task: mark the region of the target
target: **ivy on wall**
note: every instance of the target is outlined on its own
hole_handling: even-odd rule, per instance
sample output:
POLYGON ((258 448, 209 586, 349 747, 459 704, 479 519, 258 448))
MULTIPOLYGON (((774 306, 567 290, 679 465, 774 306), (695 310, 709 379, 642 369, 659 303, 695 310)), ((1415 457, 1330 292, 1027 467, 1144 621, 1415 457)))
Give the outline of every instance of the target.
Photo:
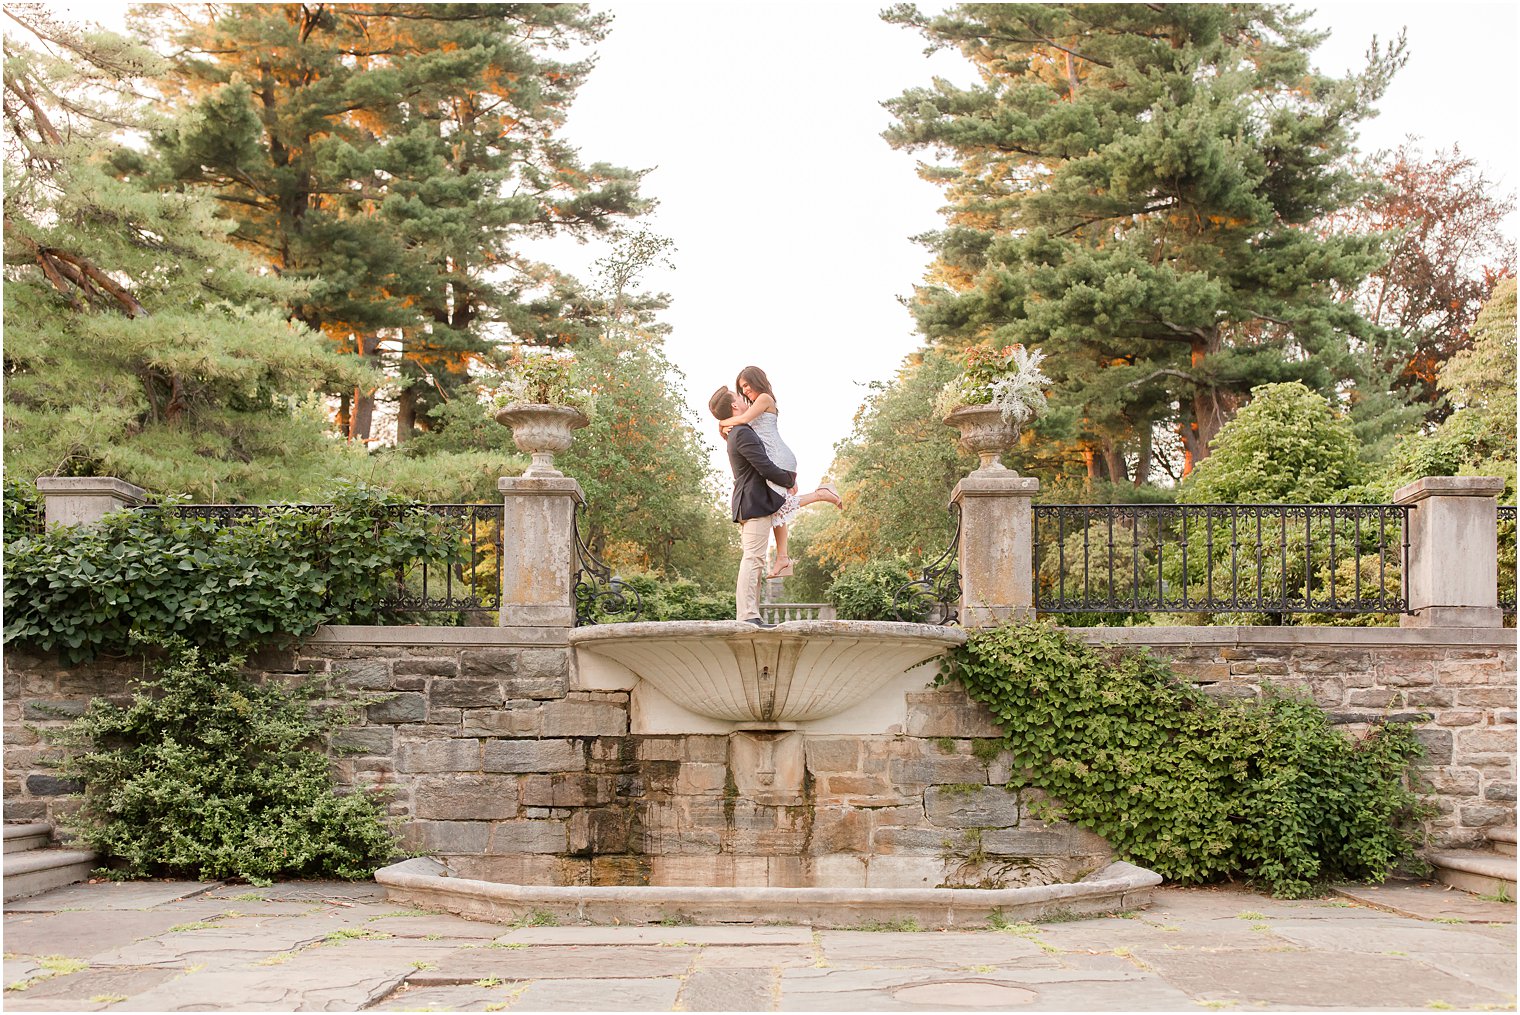
POLYGON ((1111 659, 1044 622, 977 631, 941 665, 940 682, 957 681, 991 712, 1004 733, 1003 746, 1012 756, 1011 788, 1036 787, 1058 801, 1062 816, 1105 837, 1118 853, 1179 882, 1206 882, 1238 876, 1263 885, 1279 896, 1301 897, 1330 880, 1379 880, 1416 845, 1406 829, 1419 800, 1409 788, 1409 767, 1422 752, 1409 724, 1386 723, 1356 738, 1334 727, 1312 701, 1270 688, 1263 703, 1218 702, 1174 674, 1166 664, 1140 652, 1111 659))
POLYGON ((69 663, 88 660, 101 653, 124 654, 132 651, 132 634, 158 639, 179 636, 192 643, 241 650, 308 635, 323 623, 377 623, 393 619, 381 602, 396 591, 398 574, 413 560, 451 561, 460 551, 449 533, 423 511, 388 513, 392 498, 370 488, 344 487, 331 496, 331 508, 315 512, 287 506, 271 508, 256 519, 223 526, 208 518, 185 518, 165 509, 114 512, 92 526, 58 527, 7 542, 4 592, 5 642, 58 653, 69 663))

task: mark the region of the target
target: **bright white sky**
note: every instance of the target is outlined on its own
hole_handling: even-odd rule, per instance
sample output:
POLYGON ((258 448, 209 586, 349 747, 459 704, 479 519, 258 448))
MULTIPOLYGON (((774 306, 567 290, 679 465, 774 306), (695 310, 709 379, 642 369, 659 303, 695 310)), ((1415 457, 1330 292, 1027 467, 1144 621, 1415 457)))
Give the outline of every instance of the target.
MULTIPOLYGON (((646 225, 676 242, 675 271, 651 273, 645 287, 673 294, 667 355, 684 374, 690 410, 708 439, 714 466, 726 477, 727 464, 704 406, 709 394, 750 362, 766 369, 776 389, 784 436, 799 457, 801 483, 811 485, 826 471, 872 381, 891 379, 904 356, 921 344, 900 301, 922 277, 930 255, 909 237, 939 227, 939 191, 915 176, 915 157, 891 150, 879 136, 890 118, 878 103, 937 74, 965 84, 973 78, 965 62, 952 52, 925 57, 922 37, 879 20, 880 0, 828 3, 613 3, 614 26, 570 115, 566 133, 587 160, 651 169, 642 190, 660 203, 646 225)), ((1373 35, 1387 41, 1408 26, 1410 58, 1361 137, 1364 151, 1393 147, 1409 134, 1423 139, 1428 151, 1459 144, 1506 193, 1516 190, 1519 9, 1510 3, 1341 3, 1319 5, 1315 24, 1333 31, 1315 59, 1320 69, 1336 74, 1358 65, 1373 35)), ((535 255, 580 274, 606 249, 565 241, 534 247, 535 255)), ((123 4, 59 4, 70 14, 121 28, 123 4)))

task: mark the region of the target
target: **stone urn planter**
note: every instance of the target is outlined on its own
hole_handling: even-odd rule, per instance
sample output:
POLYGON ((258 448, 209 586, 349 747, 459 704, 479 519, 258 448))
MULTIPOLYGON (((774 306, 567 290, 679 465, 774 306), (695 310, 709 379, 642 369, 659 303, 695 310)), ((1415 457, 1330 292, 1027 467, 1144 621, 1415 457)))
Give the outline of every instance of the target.
POLYGON ((498 422, 512 429, 514 441, 518 448, 531 456, 531 463, 522 475, 529 477, 560 477, 564 474, 554 466, 554 454, 567 450, 571 445, 574 430, 588 426, 589 419, 573 406, 535 403, 512 403, 498 410, 494 416, 498 422))
POLYGON ((976 471, 1010 471, 1000 462, 1000 454, 1012 449, 1019 438, 1022 429, 1019 423, 1005 418, 1000 408, 993 405, 969 405, 956 408, 944 418, 943 423, 959 430, 961 435, 959 445, 965 451, 978 455, 980 460, 976 471))

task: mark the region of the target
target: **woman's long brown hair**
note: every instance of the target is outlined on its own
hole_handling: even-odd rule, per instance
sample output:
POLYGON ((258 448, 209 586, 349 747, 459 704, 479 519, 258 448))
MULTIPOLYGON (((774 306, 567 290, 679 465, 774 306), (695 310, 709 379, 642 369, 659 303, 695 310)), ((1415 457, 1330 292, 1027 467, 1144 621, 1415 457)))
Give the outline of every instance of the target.
POLYGON ((746 366, 737 375, 735 387, 742 395, 743 391, 743 385, 747 382, 755 392, 769 394, 775 402, 775 394, 765 373, 762 369, 756 366, 746 366))

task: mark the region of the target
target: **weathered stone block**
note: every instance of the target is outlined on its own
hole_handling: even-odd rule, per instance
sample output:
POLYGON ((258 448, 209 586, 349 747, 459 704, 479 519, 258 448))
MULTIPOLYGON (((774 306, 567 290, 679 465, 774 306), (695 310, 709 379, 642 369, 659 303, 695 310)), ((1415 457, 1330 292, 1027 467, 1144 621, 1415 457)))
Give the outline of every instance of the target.
POLYGON ((1457 732, 1456 746, 1458 757, 1477 754, 1503 754, 1514 755, 1516 748, 1516 739, 1514 730, 1502 730, 1494 728, 1483 728, 1479 729, 1464 729, 1457 732))
POLYGON ((879 825, 872 830, 871 849, 874 854, 929 854, 938 855, 944 853, 953 846, 956 833, 952 830, 921 826, 879 825))
POLYGON ((1398 688, 1428 686, 1436 684, 1434 668, 1431 664, 1414 665, 1395 662, 1381 665, 1375 671, 1377 682, 1385 686, 1398 688))
POLYGON ((1325 713, 1332 724, 1340 725, 1363 724, 1375 724, 1384 722, 1415 723, 1429 722, 1432 717, 1429 712, 1369 712, 1332 711, 1325 713))
POLYGON ((568 649, 522 649, 518 657, 517 672, 505 682, 509 696, 539 699, 549 699, 563 697, 568 687, 568 649))
MULTIPOLYGON (((1345 704, 1351 707, 1383 709, 1399 707, 1405 703, 1406 692, 1384 688, 1358 688, 1349 690, 1346 695, 1345 704)), ((1420 704, 1433 704, 1427 701, 1420 704)), ((1418 692, 1407 692, 1412 695, 1418 692)))
POLYGON ((925 791, 925 812, 929 821, 936 826, 955 828, 987 828, 1016 826, 1021 818, 1019 796, 1000 787, 970 784, 966 786, 934 786, 925 791))
POLYGON ((1474 710, 1443 710, 1436 714, 1435 721, 1439 725, 1447 727, 1463 727, 1476 725, 1485 721, 1485 713, 1474 710))
POLYGON ((1423 786, 1428 787, 1428 791, 1446 796, 1475 796, 1479 793, 1480 781, 1479 774, 1469 769, 1455 768, 1426 768, 1420 770, 1418 777, 1423 786))
POLYGON ((579 807, 596 806, 611 802, 614 798, 614 779, 610 775, 572 774, 534 774, 521 777, 521 800, 524 806, 555 807, 579 807))
POLYGON ((729 773, 727 766, 721 764, 688 762, 681 765, 676 785, 676 792, 685 795, 720 795, 724 793, 729 773))
POLYGON ((391 661, 387 659, 355 659, 350 662, 342 662, 336 671, 348 687, 355 687, 367 691, 383 691, 391 687, 391 661))
POLYGON ((860 752, 858 739, 811 736, 804 736, 804 752, 807 768, 814 773, 834 772, 851 773, 858 770, 860 752))
POLYGON ((936 755, 932 752, 920 758, 894 759, 889 766, 890 779, 901 788, 905 784, 931 785, 936 784, 986 783, 986 769, 980 761, 973 757, 936 755))
POLYGON ((476 854, 485 852, 489 838, 490 825, 483 821, 435 821, 417 820, 403 827, 403 843, 414 849, 449 854, 461 853, 476 854))
POLYGON ((25 783, 28 793, 35 797, 62 796, 81 792, 83 788, 82 783, 76 780, 41 774, 32 774, 27 776, 25 783))
POLYGON ((485 746, 483 769, 487 772, 566 772, 583 771, 586 766, 585 754, 580 745, 572 740, 506 740, 488 741, 485 746))
POLYGON ((878 855, 870 858, 866 870, 866 888, 935 888, 943 881, 945 870, 944 861, 938 857, 918 855, 878 855))
POLYGON ((484 851, 494 854, 536 853, 564 853, 568 846, 568 835, 565 822, 557 820, 513 820, 494 824, 491 828, 489 847, 484 851))
POLYGON ((439 739, 435 740, 404 742, 400 745, 397 766, 398 771, 412 773, 469 772, 482 770, 482 751, 480 741, 473 739, 439 739))
POLYGON ((1501 806, 1475 805, 1461 805, 1458 810, 1460 823, 1466 827, 1477 828, 1512 823, 1515 819, 1514 809, 1501 806))
POLYGON ((981 738, 1001 735, 990 713, 982 706, 967 699, 962 694, 929 701, 909 702, 905 730, 909 736, 931 738, 943 737, 962 738, 981 738))
POLYGON ((517 674, 520 649, 487 649, 461 651, 459 675, 463 678, 488 679, 499 681, 517 674))
POLYGON ((591 855, 627 852, 629 841, 629 825, 627 812, 621 809, 609 808, 579 809, 571 816, 568 826, 568 849, 570 853, 591 855))
POLYGON ((1230 679, 1229 665, 1223 663, 1208 661, 1180 661, 1173 663, 1173 669, 1180 675, 1196 683, 1210 682, 1230 679))
POLYGON ((24 702, 22 713, 24 720, 71 720, 82 716, 90 703, 83 699, 31 699, 24 702))
POLYGON ((1414 731, 1415 739, 1424 746, 1425 752, 1422 761, 1425 765, 1437 766, 1450 765, 1453 757, 1453 737, 1451 731, 1426 728, 1414 731))
POLYGON ((1218 700, 1241 701, 1253 701, 1259 698, 1259 688, 1254 684, 1232 680, 1226 680, 1201 685, 1200 689, 1210 697, 1218 700))
POLYGON ((396 659, 393 664, 392 671, 395 675, 447 677, 458 677, 460 670, 460 661, 456 658, 413 658, 396 659))
POLYGON ((454 775, 445 777, 425 777, 418 780, 414 790, 414 811, 418 818, 444 820, 483 821, 513 818, 518 812, 517 780, 515 776, 454 775))
POLYGON ((867 857, 843 854, 815 856, 810 862, 810 867, 805 866, 805 877, 811 886, 829 888, 865 888, 867 857))
POLYGON ((1456 691, 1456 704, 1460 706, 1489 707, 1506 707, 1514 708, 1516 704, 1516 689, 1512 687, 1470 688, 1464 687, 1456 691))
POLYGON ((729 740, 728 736, 708 735, 703 736, 694 735, 685 737, 685 761, 726 764, 728 760, 729 740))
POLYGON ((628 709, 607 702, 567 698, 547 702, 542 708, 542 730, 545 737, 623 736, 628 732, 628 709))
POLYGON ((537 737, 542 733, 540 709, 536 706, 527 708, 485 709, 468 709, 463 712, 461 718, 461 733, 465 736, 496 737, 537 737))
POLYGON ((500 684, 496 681, 475 679, 436 679, 431 682, 428 697, 433 708, 447 707, 462 708, 498 708, 505 702, 500 684))
POLYGON ((1494 782, 1484 788, 1483 796, 1485 800, 1496 802, 1506 802, 1512 804, 1516 801, 1516 784, 1512 782, 1494 782))
POLYGON ((815 812, 812 835, 808 850, 815 855, 838 853, 864 853, 869 851, 873 824, 869 812, 847 807, 818 807, 815 812))
POLYGON ((423 721, 426 715, 426 699, 422 693, 404 692, 396 694, 385 701, 370 705, 366 709, 367 720, 371 723, 411 723, 423 721))
POLYGON ((388 727, 366 727, 347 728, 335 732, 330 739, 334 750, 364 755, 375 755, 388 754, 394 749, 395 731, 388 727))
POLYGON ((991 829, 981 834, 981 847, 989 853, 1006 856, 1044 856, 1081 855, 1106 852, 1109 848, 1105 840, 1091 832, 1063 822, 1042 825, 1026 823, 1016 828, 991 829))
POLYGON ((634 755, 638 760, 649 761, 681 761, 685 757, 681 738, 670 736, 642 736, 634 738, 634 755))

